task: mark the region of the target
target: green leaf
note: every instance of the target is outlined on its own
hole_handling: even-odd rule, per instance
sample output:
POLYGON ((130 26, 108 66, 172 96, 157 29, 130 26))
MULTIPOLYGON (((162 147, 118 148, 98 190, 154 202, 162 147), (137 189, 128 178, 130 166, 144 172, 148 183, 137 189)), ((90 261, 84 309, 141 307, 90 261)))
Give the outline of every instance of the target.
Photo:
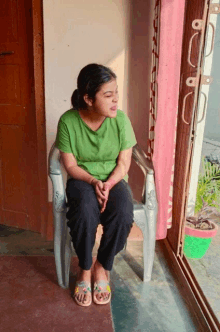
POLYGON ((217 164, 213 164, 213 165, 209 162, 203 157, 202 160, 202 172, 199 174, 198 181, 195 209, 195 213, 198 213, 203 207, 203 203, 202 198, 210 206, 214 206, 219 212, 220 210, 220 168, 217 164))

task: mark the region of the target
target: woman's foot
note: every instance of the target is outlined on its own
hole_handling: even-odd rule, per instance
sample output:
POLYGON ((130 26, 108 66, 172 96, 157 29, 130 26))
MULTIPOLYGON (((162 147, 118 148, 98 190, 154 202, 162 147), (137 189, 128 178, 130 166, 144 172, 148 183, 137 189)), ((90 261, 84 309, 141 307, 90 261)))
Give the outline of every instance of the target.
POLYGON ((103 303, 104 304, 109 302, 111 296, 111 292, 109 284, 109 278, 108 276, 109 272, 103 268, 103 266, 96 260, 95 264, 94 265, 93 278, 94 276, 94 297, 95 297, 94 301, 97 303, 101 304, 103 303))
POLYGON ((91 303, 91 298, 92 300, 91 293, 91 270, 84 270, 80 268, 79 267, 79 271, 77 277, 76 285, 74 293, 74 298, 77 304, 81 305, 82 306, 89 306, 91 303))

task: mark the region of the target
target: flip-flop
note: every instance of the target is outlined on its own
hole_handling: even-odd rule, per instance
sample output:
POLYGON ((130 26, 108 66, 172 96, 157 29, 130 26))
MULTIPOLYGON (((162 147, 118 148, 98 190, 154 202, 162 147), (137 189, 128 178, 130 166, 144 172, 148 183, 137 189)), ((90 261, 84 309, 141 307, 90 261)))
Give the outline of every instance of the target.
POLYGON ((110 302, 111 298, 111 289, 108 281, 99 281, 94 283, 93 294, 93 301, 97 304, 106 304, 110 302), (101 300, 101 301, 98 300, 96 296, 97 294, 104 293, 104 292, 108 292, 109 294, 109 298, 105 301, 101 300))
POLYGON ((91 291, 91 283, 83 281, 79 282, 76 282, 75 291, 74 289, 74 294, 73 296, 76 303, 81 306, 87 306, 91 305, 92 300, 91 291), (90 298, 89 302, 85 303, 82 302, 78 300, 76 296, 80 294, 85 295, 90 293, 90 298))

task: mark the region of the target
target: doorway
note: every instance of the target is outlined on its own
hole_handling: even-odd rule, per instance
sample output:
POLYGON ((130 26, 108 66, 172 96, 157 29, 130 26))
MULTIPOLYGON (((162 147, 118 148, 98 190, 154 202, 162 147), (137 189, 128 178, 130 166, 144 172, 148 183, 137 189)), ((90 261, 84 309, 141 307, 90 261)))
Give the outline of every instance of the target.
POLYGON ((173 213, 173 222, 172 227, 168 232, 167 238, 165 242, 179 277, 185 289, 185 294, 194 313, 199 318, 200 328, 201 331, 219 331, 219 321, 212 309, 211 304, 204 293, 199 282, 184 254, 185 234, 185 229, 187 214, 187 208, 191 178, 195 175, 192 165, 194 150, 196 155, 195 143, 197 135, 197 125, 204 117, 204 111, 206 108, 206 98, 203 93, 203 85, 210 85, 210 79, 204 71, 203 65, 205 57, 211 51, 206 49, 207 33, 211 15, 216 6, 213 1, 205 0, 203 1, 194 0, 186 2, 185 19, 185 23, 182 54, 180 91, 179 98, 179 106, 177 132, 177 139, 175 163, 174 186, 173 213), (202 112, 198 111, 202 108, 202 112))
POLYGON ((0 39, 0 78, 1 82, 0 101, 0 157, 1 161, 0 168, 0 223, 6 225, 34 231, 45 234, 47 217, 47 182, 46 159, 46 142, 44 112, 44 94, 40 93, 44 91, 43 80, 43 66, 42 9, 42 3, 38 0, 1 0, 0 9, 1 16, 0 25, 2 33, 0 39))

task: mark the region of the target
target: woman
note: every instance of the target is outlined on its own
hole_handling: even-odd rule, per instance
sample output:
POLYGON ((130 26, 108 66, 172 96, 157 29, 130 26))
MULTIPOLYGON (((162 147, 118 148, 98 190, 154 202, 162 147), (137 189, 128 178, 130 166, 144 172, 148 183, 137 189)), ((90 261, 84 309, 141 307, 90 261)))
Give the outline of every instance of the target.
POLYGON ((107 67, 96 64, 89 64, 80 71, 77 81, 77 89, 73 92, 72 99, 73 108, 62 115, 59 122, 56 141, 56 145, 60 150, 64 166, 69 176, 66 190, 69 208, 67 215, 68 225, 72 239, 73 245, 79 260, 79 268, 74 295, 75 302, 82 306, 89 306, 92 300, 91 287, 92 252, 99 223, 103 224, 103 233, 93 271, 94 284, 93 293, 93 301, 98 304, 107 304, 111 298, 111 290, 109 284, 108 275, 112 268, 115 255, 122 250, 133 224, 133 212, 132 193, 127 181, 132 155, 132 148, 136 143, 135 135, 128 117, 121 111, 117 109, 118 99, 118 91, 115 73, 107 67))

